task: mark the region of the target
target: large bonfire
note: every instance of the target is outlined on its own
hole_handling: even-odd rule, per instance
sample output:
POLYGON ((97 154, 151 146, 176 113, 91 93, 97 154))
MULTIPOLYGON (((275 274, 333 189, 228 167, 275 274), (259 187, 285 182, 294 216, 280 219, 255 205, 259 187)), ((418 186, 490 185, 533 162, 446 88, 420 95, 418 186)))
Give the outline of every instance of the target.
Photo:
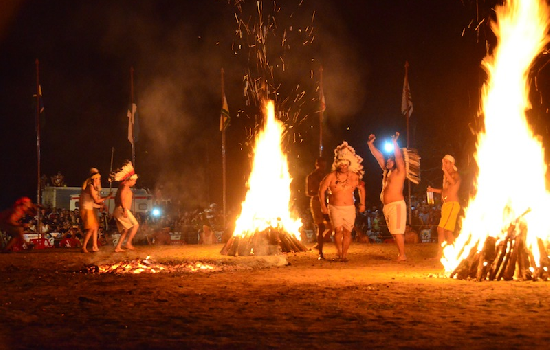
POLYGON ((284 129, 283 124, 275 118, 274 101, 268 101, 265 105, 265 124, 263 129, 257 136, 255 145, 253 166, 248 182, 249 189, 242 205, 242 211, 236 222, 234 234, 221 251, 222 254, 231 255, 269 255, 276 254, 280 249, 284 252, 307 250, 300 241, 301 219, 291 217, 290 207, 291 199, 290 185, 292 180, 289 173, 287 158, 281 147, 281 140, 284 129))
POLYGON ((484 119, 484 132, 478 134, 476 160, 479 171, 475 184, 476 190, 467 207, 460 234, 453 245, 445 247, 442 262, 450 277, 498 280, 503 279, 536 279, 548 277, 548 265, 547 247, 550 230, 548 211, 550 207, 550 197, 545 184, 547 166, 545 162, 544 150, 540 139, 534 135, 526 119, 526 110, 530 109, 528 94, 528 75, 533 61, 548 42, 549 16, 548 5, 542 0, 507 0, 504 5, 496 8, 497 21, 491 24, 498 41, 493 55, 485 58, 483 64, 488 74, 488 79, 482 91, 482 104, 484 119))

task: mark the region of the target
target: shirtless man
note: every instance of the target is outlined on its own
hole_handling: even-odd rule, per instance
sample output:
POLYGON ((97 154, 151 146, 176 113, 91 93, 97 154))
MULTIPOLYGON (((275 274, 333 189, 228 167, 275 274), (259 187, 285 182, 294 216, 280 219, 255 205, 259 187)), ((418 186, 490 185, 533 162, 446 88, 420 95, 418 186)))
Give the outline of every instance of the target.
POLYGON ((450 155, 445 155, 442 160, 443 180, 443 184, 441 189, 428 186, 427 192, 441 193, 443 204, 441 210, 441 217, 440 222, 437 228, 439 248, 437 259, 441 259, 442 256, 443 242, 449 245, 454 243, 454 232, 457 219, 460 208, 458 197, 458 191, 460 187, 461 179, 457 171, 454 157, 450 155))
POLYGON ((110 195, 103 197, 100 196, 101 184, 101 176, 99 172, 95 167, 90 170, 90 176, 83 184, 80 196, 80 213, 84 228, 85 233, 82 248, 82 253, 88 253, 87 247, 90 237, 92 237, 92 251, 95 252, 99 251, 97 243, 97 238, 99 227, 99 222, 96 210, 104 205, 104 201, 110 197, 110 195))
POLYGON ((131 187, 135 185, 138 177, 134 172, 131 162, 128 162, 124 167, 115 174, 114 180, 120 182, 115 198, 115 208, 113 214, 116 220, 118 230, 121 234, 114 252, 123 252, 122 245, 123 241, 127 238, 126 249, 133 250, 132 240, 137 232, 139 224, 130 210, 133 198, 131 187))
POLYGON ((348 261, 347 254, 352 238, 351 233, 353 229, 356 215, 356 208, 354 204, 354 190, 359 187, 360 202, 359 207, 360 212, 365 212, 365 197, 364 188, 359 186, 359 182, 363 172, 361 164, 362 158, 356 155, 354 150, 345 142, 336 148, 335 153, 334 162, 332 167, 333 171, 326 176, 321 183, 319 190, 319 199, 321 206, 322 213, 330 215, 331 223, 335 233, 334 239, 337 251, 338 260, 345 262, 348 261), (326 194, 327 188, 330 192, 329 205, 326 205, 326 194))
POLYGON ((397 132, 392 138, 394 150, 394 154, 386 160, 380 151, 373 145, 376 138, 372 133, 369 137, 368 145, 372 154, 378 162, 383 172, 382 189, 380 197, 383 207, 383 211, 389 231, 395 239, 398 249, 398 261, 406 261, 404 236, 407 219, 407 206, 404 200, 403 191, 406 174, 405 164, 401 150, 397 143, 399 133, 397 132))
POLYGON ((17 200, 11 208, 0 213, 0 229, 4 230, 11 238, 2 252, 10 252, 15 244, 19 241, 20 244, 24 243, 24 226, 21 220, 27 215, 34 215, 36 206, 31 201, 28 197, 22 197, 17 200))
POLYGON ((325 217, 322 212, 319 197, 319 192, 320 184, 325 176, 326 174, 325 167, 326 169, 326 161, 320 157, 316 159, 315 166, 315 170, 308 175, 306 179, 306 193, 310 198, 310 209, 317 231, 317 247, 319 251, 319 261, 324 259, 323 247, 324 243, 324 233, 326 228, 330 228, 330 223, 325 221, 325 217))

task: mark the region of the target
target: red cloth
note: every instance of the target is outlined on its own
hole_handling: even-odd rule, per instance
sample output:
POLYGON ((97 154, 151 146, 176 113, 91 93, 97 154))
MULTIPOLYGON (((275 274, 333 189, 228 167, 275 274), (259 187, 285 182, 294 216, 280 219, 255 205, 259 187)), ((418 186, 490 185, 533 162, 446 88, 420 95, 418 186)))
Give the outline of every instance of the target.
POLYGON ((44 238, 37 238, 35 239, 31 239, 30 242, 34 245, 34 249, 40 249, 53 248, 53 245, 50 244, 50 241, 44 238))
POLYGON ((74 238, 70 237, 72 238, 65 238, 60 241, 59 246, 59 247, 63 248, 64 247, 68 248, 75 247, 81 247, 81 243, 78 239, 74 238))

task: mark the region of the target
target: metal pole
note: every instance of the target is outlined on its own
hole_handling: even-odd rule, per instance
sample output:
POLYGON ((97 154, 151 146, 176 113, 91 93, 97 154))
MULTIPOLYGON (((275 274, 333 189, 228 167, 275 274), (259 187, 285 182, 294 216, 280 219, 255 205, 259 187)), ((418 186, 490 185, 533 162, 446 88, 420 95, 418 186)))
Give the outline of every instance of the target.
MULTIPOLYGON (((226 201, 226 189, 227 185, 226 180, 226 128, 224 124, 223 116, 220 116, 222 125, 222 143, 221 147, 222 155, 222 187, 223 187, 222 191, 223 213, 223 219, 224 231, 226 227, 226 216, 227 212, 226 201)), ((222 67, 221 72, 221 77, 222 99, 222 103, 225 96, 224 87, 224 70, 222 67)))
MULTIPOLYGON (((110 177, 113 171, 113 166, 114 152, 115 148, 113 147, 112 146, 111 158, 109 176, 109 194, 113 193, 112 192, 112 181, 110 177)), ((110 198, 108 202, 107 209, 108 213, 110 213, 110 198)))
POLYGON ((320 71, 319 93, 320 104, 319 121, 319 157, 322 157, 323 149, 323 124, 325 105, 323 87, 323 67, 321 66, 319 71, 320 71))
MULTIPOLYGON (((407 130, 407 150, 410 146, 410 114, 409 97, 410 91, 407 91, 407 103, 406 120, 407 126, 406 124, 407 130)), ((411 186, 411 181, 408 181, 408 201, 409 199, 408 208, 408 221, 409 225, 412 225, 412 209, 411 186)), ((408 69, 409 65, 408 61, 406 61, 405 66, 405 76, 407 89, 410 89, 408 82, 408 69)))
MULTIPOLYGON (((40 205, 41 203, 41 168, 40 161, 41 157, 40 152, 40 98, 41 92, 39 76, 39 60, 37 59, 35 60, 36 72, 36 116, 35 120, 36 124, 37 142, 36 147, 37 145, 37 204, 40 205)), ((41 215, 40 208, 37 208, 37 232, 40 238, 43 238, 41 232, 41 215)))
MULTIPOLYGON (((115 148, 113 147, 112 146, 111 158, 109 176, 109 195, 111 195, 112 191, 112 182, 111 175, 113 171, 113 164, 114 152, 115 148)), ((107 202, 107 212, 104 216, 105 221, 104 219, 105 234, 109 231, 108 222, 108 218, 110 214, 110 205, 111 197, 107 202)), ((98 230, 98 234, 99 236, 99 232, 98 230)))
MULTIPOLYGON (((133 107, 134 103, 134 69, 132 66, 130 69, 130 76, 131 100, 130 111, 132 115, 133 118, 134 116, 134 111, 133 107)), ((135 121, 133 119, 132 124, 132 162, 134 169, 136 168, 135 155, 135 144, 134 139, 135 141, 134 128, 134 123, 135 121)))

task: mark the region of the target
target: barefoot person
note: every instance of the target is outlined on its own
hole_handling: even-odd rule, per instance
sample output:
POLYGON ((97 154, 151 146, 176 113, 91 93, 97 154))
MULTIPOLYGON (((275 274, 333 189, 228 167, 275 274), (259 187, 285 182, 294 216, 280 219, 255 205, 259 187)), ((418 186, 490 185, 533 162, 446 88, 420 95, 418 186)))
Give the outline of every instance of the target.
POLYGON ((322 213, 330 215, 331 224, 335 234, 334 238, 337 251, 338 260, 344 261, 348 261, 347 254, 352 238, 351 233, 353 229, 356 215, 356 208, 354 204, 354 191, 359 187, 360 200, 359 207, 360 212, 365 212, 365 193, 359 186, 359 182, 362 177, 364 172, 361 163, 363 159, 355 153, 355 150, 344 141, 343 144, 337 147, 334 152, 334 161, 332 167, 332 172, 327 175, 321 183, 319 190, 319 200, 321 205, 322 213), (326 205, 326 194, 327 188, 330 192, 329 205, 326 205))
POLYGON ((122 168, 115 173, 113 177, 114 181, 120 181, 119 187, 115 197, 115 207, 113 215, 116 220, 118 230, 121 234, 114 252, 123 252, 122 244, 126 237, 127 238, 126 249, 133 250, 132 241, 139 227, 138 223, 134 216, 130 210, 132 204, 133 196, 131 189, 136 183, 138 176, 134 173, 134 169, 131 162, 127 162, 122 168))
POLYGON ((406 176, 406 172, 405 165, 402 153, 397 143, 399 133, 397 132, 392 138, 394 154, 386 160, 380 151, 373 145, 376 138, 372 133, 369 137, 368 145, 372 154, 378 162, 383 172, 382 189, 380 197, 383 205, 383 211, 389 231, 393 236, 397 244, 398 250, 398 261, 406 261, 404 236, 407 220, 407 206, 404 200, 403 193, 404 183, 406 176))
POLYGON ((84 230, 84 238, 82 246, 82 252, 88 253, 87 247, 90 237, 92 237, 92 251, 95 252, 99 251, 97 243, 97 238, 99 227, 99 222, 96 209, 103 207, 104 201, 110 197, 110 195, 103 197, 100 196, 101 186, 101 176, 97 168, 92 168, 90 171, 90 176, 83 182, 80 198, 80 214, 82 219, 84 230))
POLYGON ((310 198, 310 209, 313 220, 317 230, 317 247, 319 251, 319 261, 324 259, 323 249, 324 241, 324 233, 327 227, 329 228, 330 223, 325 221, 325 217, 322 212, 319 197, 319 190, 321 182, 326 174, 325 167, 326 169, 326 161, 320 157, 315 160, 315 170, 308 175, 306 179, 306 193, 310 198))
POLYGON ((440 193, 442 198, 441 218, 437 228, 439 248, 437 259, 441 259, 442 255, 443 242, 449 245, 454 243, 454 232, 457 219, 460 210, 460 206, 458 198, 458 191, 460 187, 461 179, 457 171, 454 157, 450 155, 445 155, 442 160, 443 180, 443 184, 441 189, 428 186, 427 191, 428 192, 440 193))
POLYGON ((31 201, 28 197, 21 197, 15 202, 11 208, 0 213, 0 229, 6 232, 11 238, 2 251, 3 253, 12 251, 14 245, 17 243, 24 244, 24 226, 21 220, 25 218, 26 215, 34 215, 36 206, 31 201))

